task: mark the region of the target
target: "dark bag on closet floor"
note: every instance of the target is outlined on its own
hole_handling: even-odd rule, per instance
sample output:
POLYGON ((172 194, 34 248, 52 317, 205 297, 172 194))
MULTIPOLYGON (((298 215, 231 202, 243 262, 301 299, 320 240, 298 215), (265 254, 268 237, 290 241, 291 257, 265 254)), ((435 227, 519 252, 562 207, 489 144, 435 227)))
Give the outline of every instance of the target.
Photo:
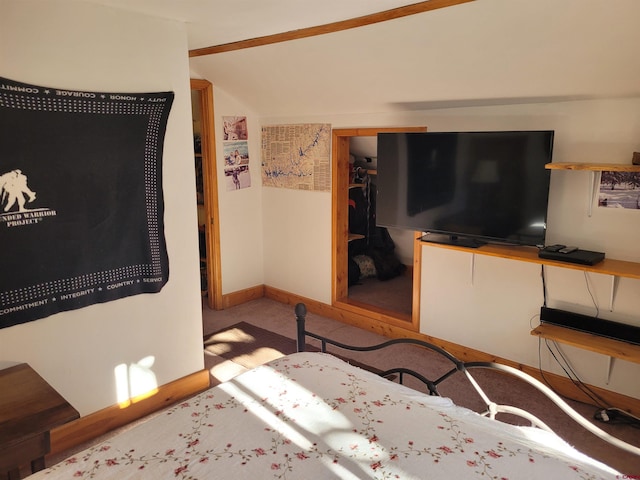
POLYGON ((361 273, 359 266, 352 257, 348 257, 348 286, 350 286, 358 283, 360 279, 361 273))
POLYGON ((406 265, 402 264, 393 251, 384 251, 380 249, 373 248, 369 253, 375 264, 377 277, 380 280, 388 280, 396 277, 402 274, 406 270, 406 265))
POLYGON ((400 275, 406 270, 406 266, 400 262, 395 253, 395 244, 387 229, 383 227, 376 227, 374 236, 371 240, 371 247, 368 254, 373 260, 376 268, 377 278, 381 280, 388 280, 400 275))

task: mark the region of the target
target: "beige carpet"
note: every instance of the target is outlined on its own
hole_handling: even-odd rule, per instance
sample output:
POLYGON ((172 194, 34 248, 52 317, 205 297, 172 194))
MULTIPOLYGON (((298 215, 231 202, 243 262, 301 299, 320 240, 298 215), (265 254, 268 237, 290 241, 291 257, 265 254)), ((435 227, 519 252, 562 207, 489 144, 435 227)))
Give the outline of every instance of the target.
MULTIPOLYGON (((204 340, 206 358, 217 356, 221 357, 245 368, 250 369, 286 355, 297 352, 297 344, 296 340, 268 331, 245 322, 241 322, 207 336, 204 340)), ((381 374, 380 370, 350 358, 358 353, 348 352, 344 355, 334 351, 334 355, 354 365, 377 374, 381 374)), ((320 351, 320 348, 306 343, 305 351, 320 351)), ((397 379, 397 375, 389 375, 388 379, 393 380, 397 379)))
POLYGON ((356 284, 349 287, 348 292, 349 299, 354 300, 377 307, 397 312, 403 314, 411 315, 412 310, 413 290, 413 283, 412 279, 407 273, 386 281, 382 281, 374 277, 362 279, 356 284))
MULTIPOLYGON (((295 353, 297 348, 294 340, 244 322, 240 322, 205 337, 204 342, 204 349, 206 354, 219 356, 238 364, 248 369, 252 368, 288 354, 295 353)), ((314 347, 307 346, 308 350, 318 350, 314 347)))

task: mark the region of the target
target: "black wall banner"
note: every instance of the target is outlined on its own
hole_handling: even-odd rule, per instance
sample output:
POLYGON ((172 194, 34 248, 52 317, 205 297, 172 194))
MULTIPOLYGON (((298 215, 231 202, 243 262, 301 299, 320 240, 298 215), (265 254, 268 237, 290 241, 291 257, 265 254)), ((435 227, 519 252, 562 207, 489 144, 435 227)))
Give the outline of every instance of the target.
POLYGON ((168 260, 164 235, 162 179, 162 156, 166 125, 174 96, 173 92, 151 93, 109 93, 65 90, 31 85, 0 78, 0 328, 27 322, 57 313, 138 294, 159 292, 168 280, 168 260))

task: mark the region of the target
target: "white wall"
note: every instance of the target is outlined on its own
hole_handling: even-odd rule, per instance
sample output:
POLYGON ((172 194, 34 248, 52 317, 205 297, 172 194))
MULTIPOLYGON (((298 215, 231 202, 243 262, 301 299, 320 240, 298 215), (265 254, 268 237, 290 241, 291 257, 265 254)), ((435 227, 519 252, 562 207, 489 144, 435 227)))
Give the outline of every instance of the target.
POLYGON ((58 390, 83 415, 114 404, 118 401, 114 370, 119 364, 133 365, 152 355, 151 374, 158 386, 203 369, 201 307, 199 289, 199 274, 189 77, 186 36, 183 25, 176 23, 68 0, 3 0, 0 6, 0 53, 1 75, 22 82, 67 89, 116 92, 175 91, 175 99, 168 122, 164 153, 165 232, 169 256, 170 280, 160 293, 140 295, 51 316, 47 318, 0 330, 0 361, 27 362, 58 390))
MULTIPOLYGON (((261 147, 261 129, 264 124, 253 109, 214 85, 214 104, 221 246, 222 280, 222 293, 227 294, 264 284, 330 303, 330 290, 325 287, 331 283, 331 251, 325 247, 331 242, 330 229, 324 228, 331 223, 331 207, 329 192, 302 192, 266 187, 262 188, 261 147), (248 143, 250 159, 251 187, 238 190, 228 190, 224 169, 224 146, 222 120, 226 116, 247 116, 248 143), (314 282, 300 282, 300 278, 305 278, 309 275, 313 276, 314 282), (301 249, 305 252, 301 254, 301 259, 296 258, 301 249)), ((192 76, 199 79, 199 73, 194 70, 192 76)))
POLYGON ((263 193, 265 270, 265 284, 329 304, 331 300, 331 194, 327 192, 311 192, 265 187, 263 193))
POLYGON ((263 233, 261 173, 261 131, 257 115, 248 107, 219 89, 214 85, 214 103, 218 190, 220 225, 222 294, 226 294, 264 284, 263 244, 262 237, 263 233), (224 161, 223 116, 247 116, 249 159, 249 169, 251 177, 251 186, 247 188, 227 190, 228 179, 224 174, 224 161))
MULTIPOLYGON (((543 301, 539 266, 476 255, 473 271, 471 254, 425 246, 421 298, 421 332, 534 366, 538 366, 538 341, 529 334, 543 301)), ((528 129, 552 129, 556 131, 554 160, 600 163, 630 163, 632 152, 640 150, 640 98, 617 98, 600 100, 458 108, 434 110, 327 116, 309 115, 261 118, 263 124, 318 122, 331 123, 333 128, 426 125, 430 131, 528 129)), ((330 197, 307 192, 266 189, 263 195, 265 218, 265 282, 325 302, 330 298, 331 278, 328 272, 331 250, 330 197), (314 235, 295 242, 301 227, 314 235)), ((584 172, 552 171, 548 223, 548 243, 576 244, 585 249, 605 251, 608 257, 640 262, 640 211, 595 208, 592 217, 587 216, 589 174, 584 172)), ((639 280, 620 279, 613 313, 608 311, 611 279, 607 276, 580 273, 563 269, 547 268, 549 306, 596 314, 585 284, 588 280, 603 317, 640 325, 639 280)), ((640 398, 640 385, 637 381, 638 365, 619 360, 615 362, 610 384, 605 381, 606 357, 563 346, 581 377, 593 384, 640 398)), ((543 348, 542 367, 548 370, 560 372, 543 348)))

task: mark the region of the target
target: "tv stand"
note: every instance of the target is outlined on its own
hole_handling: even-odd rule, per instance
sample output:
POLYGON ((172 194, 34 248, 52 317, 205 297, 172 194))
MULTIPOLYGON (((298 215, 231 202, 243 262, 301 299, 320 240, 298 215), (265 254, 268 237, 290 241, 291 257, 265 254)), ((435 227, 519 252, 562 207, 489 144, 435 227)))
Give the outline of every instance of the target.
MULTIPOLYGON (((454 245, 440 244, 430 241, 425 241, 424 236, 419 239, 436 248, 447 248, 471 253, 527 262, 550 266, 608 275, 614 278, 612 282, 609 308, 613 311, 613 301, 617 284, 616 278, 620 277, 640 280, 640 263, 607 258, 595 265, 586 265, 563 262, 538 257, 539 248, 523 246, 513 246, 489 244, 474 250, 467 250, 454 245)), ((606 338, 596 335, 549 324, 541 324, 532 331, 532 335, 557 341, 613 357, 633 362, 640 363, 640 345, 632 344, 628 342, 615 339, 606 338)))
POLYGON ((429 233, 421 237, 420 240, 424 242, 441 244, 469 248, 478 248, 487 244, 487 242, 470 237, 456 235, 436 234, 429 233))

